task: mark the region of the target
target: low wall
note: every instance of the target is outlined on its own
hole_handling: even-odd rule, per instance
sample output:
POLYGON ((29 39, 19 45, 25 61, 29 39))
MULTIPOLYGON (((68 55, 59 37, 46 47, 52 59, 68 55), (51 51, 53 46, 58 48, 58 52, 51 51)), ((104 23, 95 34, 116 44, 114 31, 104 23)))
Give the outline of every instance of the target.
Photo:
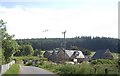
POLYGON ((1 74, 4 74, 14 63, 15 65, 15 61, 13 61, 9 63, 1 66, 1 74))

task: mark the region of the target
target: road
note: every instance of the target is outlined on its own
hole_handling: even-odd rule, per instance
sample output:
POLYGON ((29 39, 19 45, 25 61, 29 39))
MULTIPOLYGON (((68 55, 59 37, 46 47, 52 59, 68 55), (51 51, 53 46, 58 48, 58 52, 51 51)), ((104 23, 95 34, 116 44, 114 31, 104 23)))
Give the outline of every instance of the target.
POLYGON ((25 75, 30 76, 57 76, 57 75, 53 73, 43 69, 37 67, 31 66, 21 66, 20 64, 20 74, 19 72, 20 76, 27 76, 25 75))

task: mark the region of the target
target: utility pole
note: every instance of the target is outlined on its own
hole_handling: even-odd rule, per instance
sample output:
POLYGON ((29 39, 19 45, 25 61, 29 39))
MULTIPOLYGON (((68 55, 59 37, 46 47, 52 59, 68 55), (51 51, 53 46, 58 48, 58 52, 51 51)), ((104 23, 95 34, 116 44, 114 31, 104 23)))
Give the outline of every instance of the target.
POLYGON ((64 60, 66 60, 65 52, 66 48, 66 37, 65 39, 66 30, 63 32, 61 33, 64 34, 64 50, 63 48, 64 54, 64 60))

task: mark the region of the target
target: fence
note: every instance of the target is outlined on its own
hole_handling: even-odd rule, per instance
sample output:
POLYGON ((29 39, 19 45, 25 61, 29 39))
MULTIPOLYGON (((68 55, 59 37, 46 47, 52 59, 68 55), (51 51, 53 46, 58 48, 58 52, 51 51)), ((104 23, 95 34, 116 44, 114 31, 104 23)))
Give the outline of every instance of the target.
POLYGON ((13 61, 9 63, 4 65, 1 65, 1 74, 4 74, 11 66, 11 65, 15 64, 15 61, 13 61))

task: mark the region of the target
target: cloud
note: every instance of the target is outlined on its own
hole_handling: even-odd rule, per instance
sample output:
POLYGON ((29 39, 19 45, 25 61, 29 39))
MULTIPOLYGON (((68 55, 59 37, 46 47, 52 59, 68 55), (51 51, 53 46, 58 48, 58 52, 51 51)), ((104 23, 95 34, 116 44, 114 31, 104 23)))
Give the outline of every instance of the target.
POLYGON ((62 33, 61 32, 65 30, 67 30, 67 36, 65 37, 72 37, 85 35, 90 36, 100 36, 113 37, 117 37, 117 31, 118 33, 117 27, 118 23, 117 13, 117 9, 95 9, 97 10, 91 9, 86 9, 88 10, 77 8, 67 8, 63 9, 47 8, 27 8, 19 6, 17 6, 13 8, 7 8, 0 6, 0 16, 3 20, 7 21, 7 28, 9 33, 11 34, 15 34, 15 38, 24 38, 49 37, 63 37, 62 33), (47 29, 50 31, 43 33, 42 31, 46 30, 47 29))

